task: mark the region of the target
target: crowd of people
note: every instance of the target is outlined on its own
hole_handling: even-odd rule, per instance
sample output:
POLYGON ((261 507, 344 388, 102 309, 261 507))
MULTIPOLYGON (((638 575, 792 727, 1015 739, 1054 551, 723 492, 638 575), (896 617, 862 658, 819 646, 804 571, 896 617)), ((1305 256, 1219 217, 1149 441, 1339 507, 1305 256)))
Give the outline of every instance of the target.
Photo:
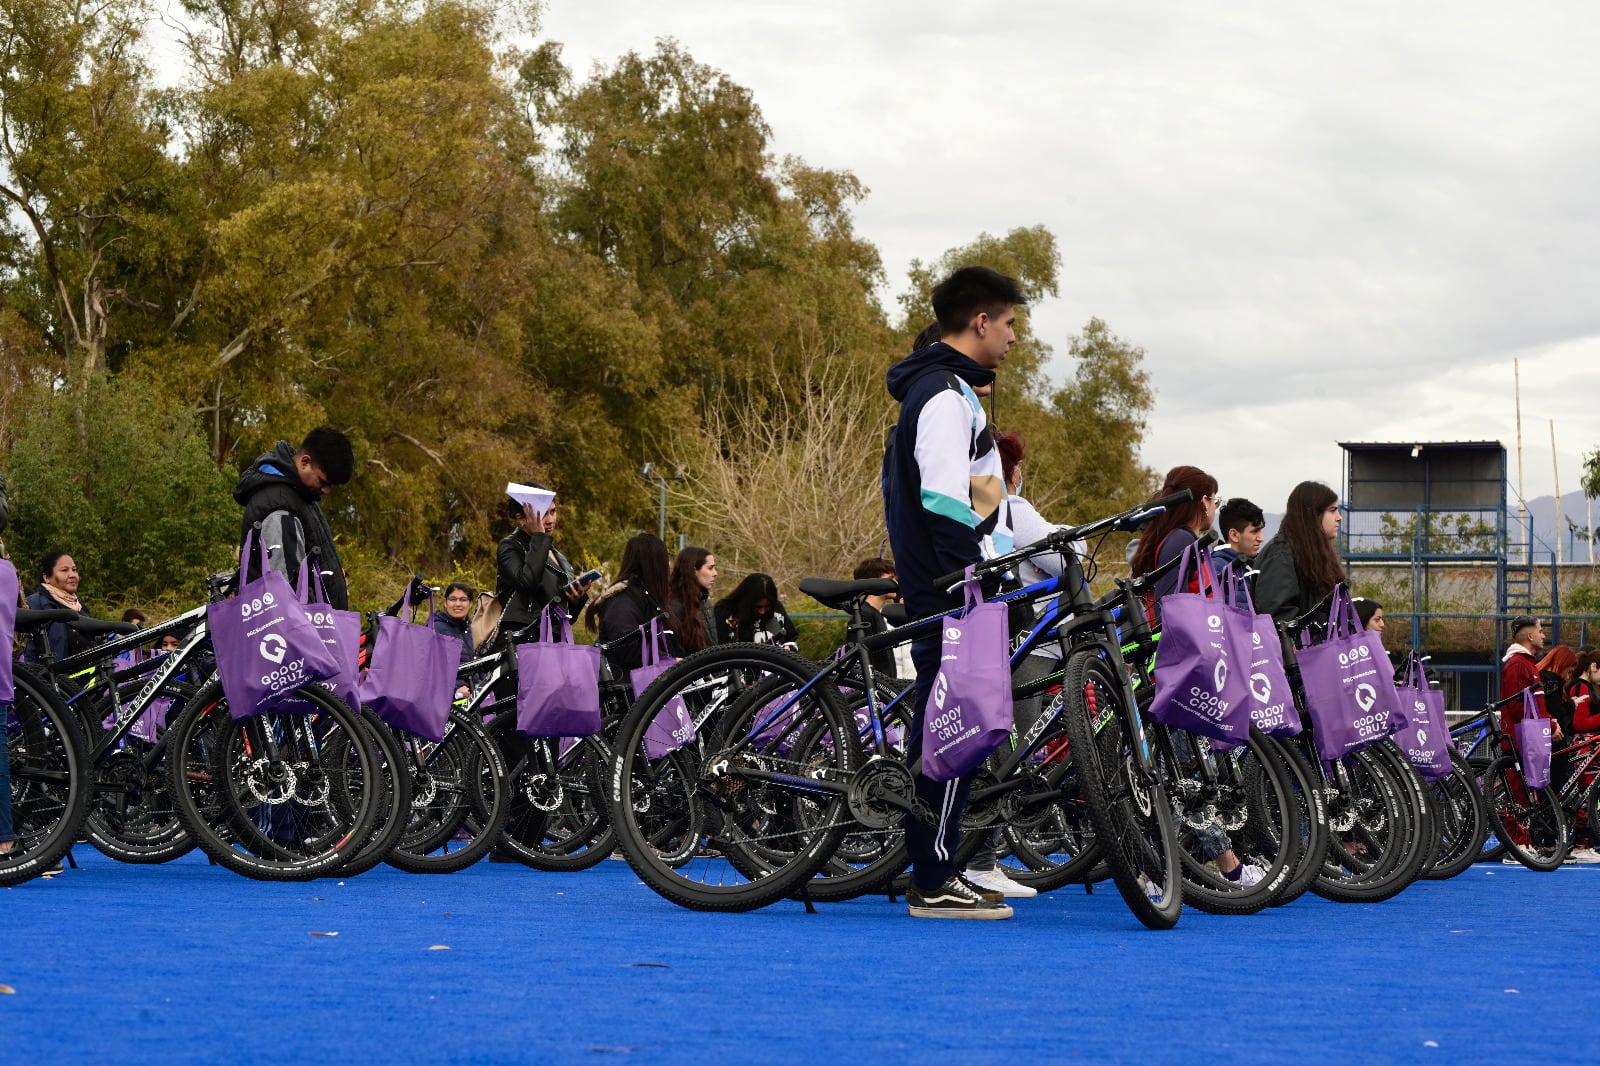
MULTIPOLYGON (((937 579, 1057 530, 1022 493, 1026 447, 1019 435, 990 426, 983 403, 1014 340, 1015 312, 1025 299, 1018 281, 982 266, 955 271, 931 291, 935 320, 887 376, 887 389, 900 408, 884 461, 884 506, 891 557, 862 560, 852 571, 856 579, 892 577, 912 619, 956 609, 960 599, 937 579)), ((796 648, 800 636, 770 574, 748 573, 729 594, 717 597, 718 565, 713 550, 691 545, 672 558, 660 537, 642 532, 626 542, 616 574, 579 573, 556 545, 561 506, 548 486, 528 484, 543 506, 508 494, 502 515, 511 528, 497 545, 493 591, 451 582, 428 621, 434 629, 462 640, 465 659, 506 634, 528 631, 552 606, 573 623, 582 618, 620 677, 641 665, 645 625, 665 618, 671 653, 681 657, 722 642, 755 641, 796 648)), ((1149 609, 1158 616, 1162 598, 1238 570, 1260 611, 1284 622, 1308 614, 1348 575, 1335 547, 1342 517, 1336 492, 1321 482, 1303 481, 1289 493, 1281 525, 1268 541, 1261 507, 1242 497, 1223 498, 1216 479, 1195 465, 1170 469, 1154 499, 1188 490, 1190 501, 1164 510, 1142 531, 1130 564, 1137 577, 1176 558, 1214 527, 1223 543, 1214 553, 1217 574, 1169 572, 1156 586, 1149 609)), ((242 508, 241 541, 259 540, 259 552, 243 555, 244 580, 256 576, 261 560, 293 581, 306 566, 323 578, 307 595, 348 610, 348 588, 321 500, 355 472, 351 442, 337 429, 319 426, 296 447, 283 440, 243 471, 234 494, 242 508)), ((917 796, 938 816, 932 824, 908 817, 904 829, 913 871, 906 898, 913 917, 993 919, 1011 916, 1008 900, 1033 894, 994 865, 994 848, 985 848, 962 870, 955 861, 971 777, 939 782, 916 775, 917 796)), ((1539 660, 1544 638, 1536 619, 1520 620, 1505 659, 1502 691, 1543 686, 1541 674, 1555 677, 1553 703, 1571 710, 1554 731, 1600 731, 1600 660, 1593 649, 1556 648, 1539 660)), ((939 666, 940 646, 936 635, 877 653, 875 671, 915 682, 907 761, 918 765, 924 709, 939 666)), ((29 607, 81 610, 80 575, 71 554, 57 550, 39 560, 29 607)), ((1202 843, 1223 877, 1248 884, 1263 877, 1260 868, 1242 863, 1220 828, 1202 843)), ((60 658, 77 650, 75 633, 62 624, 45 629, 28 647, 27 656, 60 658)), ((1060 571, 1048 555, 1023 564, 1017 576, 1027 582, 1060 571)), ((875 632, 889 628, 883 610, 892 597, 879 595, 867 601, 866 618, 875 632)), ((1382 630, 1382 605, 1358 600, 1362 625, 1382 630)), ((0 804, 0 854, 11 846, 6 804, 0 804)), ((5 749, 0 743, 0 798, 5 795, 5 749)), ((1507 733, 1523 711, 1506 707, 1507 733)))

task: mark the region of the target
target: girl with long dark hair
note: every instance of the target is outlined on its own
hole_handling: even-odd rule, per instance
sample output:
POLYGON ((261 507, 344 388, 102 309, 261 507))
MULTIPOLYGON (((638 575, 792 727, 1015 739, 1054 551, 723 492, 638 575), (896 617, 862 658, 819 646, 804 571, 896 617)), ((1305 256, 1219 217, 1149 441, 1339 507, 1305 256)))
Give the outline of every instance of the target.
POLYGON ((669 560, 665 544, 654 534, 640 533, 626 543, 617 580, 590 605, 585 616, 588 627, 598 631, 598 639, 601 644, 616 645, 607 652, 609 662, 621 677, 642 665, 642 643, 638 638, 638 629, 663 614, 662 607, 667 601, 669 560))
POLYGON ((774 580, 765 573, 754 573, 747 576, 730 595, 717 603, 714 610, 717 634, 720 642, 751 642, 777 644, 797 650, 797 632, 780 599, 774 580))
POLYGON ((1263 548, 1255 561, 1259 572, 1254 591, 1254 605, 1259 612, 1268 613, 1281 623, 1306 614, 1339 583, 1346 580, 1346 570, 1334 547, 1342 519, 1336 492, 1322 482, 1306 481, 1297 485, 1288 496, 1285 514, 1276 534, 1263 548))
POLYGON ((691 545, 681 550, 676 559, 669 579, 668 596, 668 610, 680 654, 693 653, 717 642, 714 614, 711 607, 710 592, 718 574, 715 554, 704 548, 691 545))

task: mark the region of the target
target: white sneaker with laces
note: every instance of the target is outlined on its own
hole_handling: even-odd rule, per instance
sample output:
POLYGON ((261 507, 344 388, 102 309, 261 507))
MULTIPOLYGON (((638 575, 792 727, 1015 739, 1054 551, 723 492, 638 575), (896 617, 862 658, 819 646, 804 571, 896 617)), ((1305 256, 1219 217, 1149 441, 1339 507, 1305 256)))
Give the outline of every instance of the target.
POLYGON ((966 869, 961 876, 981 888, 994 892, 998 892, 1007 898, 1030 898, 1037 895, 1037 890, 1012 880, 1001 867, 997 866, 986 870, 966 869))
POLYGON ((1252 864, 1242 864, 1239 870, 1239 884, 1243 887, 1252 887, 1265 879, 1265 871, 1259 866, 1252 864))
POLYGON ((1516 866, 1520 866, 1522 865, 1520 861, 1511 855, 1508 855, 1501 859, 1501 865, 1516 866))
POLYGON ((1583 864, 1595 864, 1600 863, 1600 853, 1595 852, 1591 847, 1573 849, 1565 860, 1570 863, 1583 864))

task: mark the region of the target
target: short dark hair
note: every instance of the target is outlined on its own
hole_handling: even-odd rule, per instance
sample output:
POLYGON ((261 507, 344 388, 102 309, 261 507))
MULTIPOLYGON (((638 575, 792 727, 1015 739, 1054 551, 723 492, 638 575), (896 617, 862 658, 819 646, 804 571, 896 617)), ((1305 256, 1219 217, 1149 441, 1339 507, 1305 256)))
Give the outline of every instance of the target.
POLYGON ((136 608, 129 608, 123 612, 122 622, 127 623, 131 623, 142 624, 147 621, 147 617, 144 612, 136 608))
POLYGON ((41 559, 38 568, 38 575, 41 581, 49 578, 60 559, 69 555, 66 551, 57 550, 46 553, 41 559))
POLYGON ((1540 620, 1532 616, 1518 616, 1511 621, 1511 637, 1513 641, 1517 640, 1524 630, 1530 629, 1540 625, 1540 620))
POLYGON ((354 472, 354 456, 350 440, 343 432, 328 426, 318 426, 309 432, 300 446, 300 451, 307 454, 332 485, 344 485, 350 481, 354 472))
POLYGON ((957 335, 965 330, 975 314, 984 312, 995 314, 1005 307, 1026 305, 1026 296, 1017 280, 985 266, 970 265, 961 267, 932 289, 931 302, 943 336, 957 335))
POLYGON ((853 576, 854 580, 863 580, 895 576, 897 572, 893 562, 882 558, 868 558, 855 565, 853 576))
POLYGON ((1578 649, 1576 660, 1576 673, 1580 675, 1587 672, 1590 667, 1600 660, 1600 654, 1594 646, 1583 646, 1578 649))
POLYGON ((1219 527, 1225 535, 1229 530, 1245 531, 1251 525, 1265 525, 1265 516, 1262 509, 1247 499, 1240 497, 1234 497, 1227 500, 1220 510, 1218 516, 1219 527))
POLYGON ((938 321, 936 320, 922 329, 913 341, 911 350, 915 352, 931 346, 942 339, 943 331, 938 321))
POLYGON ((448 598, 451 593, 459 590, 463 592, 470 598, 474 595, 474 590, 464 582, 456 581, 447 585, 443 592, 444 598, 448 598))

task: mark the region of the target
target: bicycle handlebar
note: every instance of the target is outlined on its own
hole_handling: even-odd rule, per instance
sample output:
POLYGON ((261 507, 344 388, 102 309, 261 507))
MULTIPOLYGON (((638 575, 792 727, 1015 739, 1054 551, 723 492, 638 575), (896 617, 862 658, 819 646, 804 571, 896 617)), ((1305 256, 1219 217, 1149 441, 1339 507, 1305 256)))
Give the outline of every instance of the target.
MULTIPOLYGON (((1132 531, 1150 518, 1162 513, 1170 507, 1194 499, 1191 490, 1181 491, 1140 505, 1118 514, 1083 525, 1056 530, 1039 541, 974 565, 974 576, 1004 570, 1027 558, 1047 552, 1063 553, 1070 550, 1073 542, 1107 531, 1132 531)), ((935 579, 935 586, 951 590, 965 580, 965 570, 958 570, 935 579)))

